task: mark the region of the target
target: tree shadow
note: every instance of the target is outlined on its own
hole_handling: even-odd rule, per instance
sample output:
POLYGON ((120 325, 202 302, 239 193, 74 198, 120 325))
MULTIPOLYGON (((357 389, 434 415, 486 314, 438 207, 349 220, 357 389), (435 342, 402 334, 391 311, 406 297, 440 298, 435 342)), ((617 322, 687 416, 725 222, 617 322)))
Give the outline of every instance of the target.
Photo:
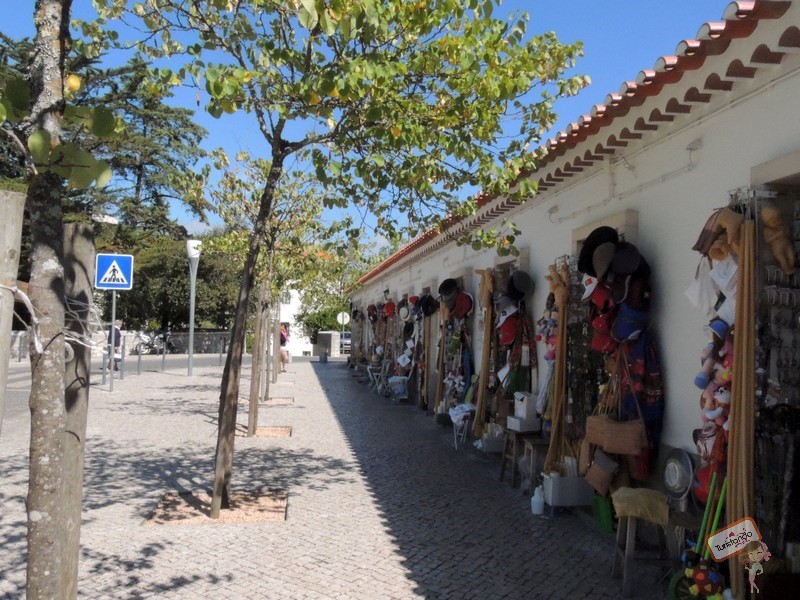
MULTIPOLYGON (((600 532, 588 518, 574 510, 561 512, 553 520, 532 516, 529 496, 499 480, 500 458, 485 454, 468 445, 454 450, 452 427, 437 426, 429 415, 413 405, 397 405, 377 396, 349 376, 349 370, 312 364, 382 514, 383 521, 401 555, 409 577, 416 583, 416 593, 425 598, 565 598, 591 591, 594 598, 617 597, 621 594, 621 580, 610 577, 614 537, 600 532)), ((665 597, 666 584, 658 581, 663 574, 663 567, 637 565, 635 580, 656 597, 665 597)))

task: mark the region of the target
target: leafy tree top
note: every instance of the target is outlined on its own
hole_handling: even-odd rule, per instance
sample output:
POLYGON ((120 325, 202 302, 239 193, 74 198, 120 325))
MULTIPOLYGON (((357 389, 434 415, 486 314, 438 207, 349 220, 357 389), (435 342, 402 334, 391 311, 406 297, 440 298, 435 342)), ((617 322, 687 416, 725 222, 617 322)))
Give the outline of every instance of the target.
MULTIPOLYGON (((254 115, 277 177, 286 157, 297 152, 309 152, 317 177, 326 187, 319 200, 327 207, 357 205, 375 214, 379 228, 391 238, 403 230, 413 235, 432 226, 442 226, 449 216, 474 213, 476 201, 464 197, 466 189, 527 197, 536 190, 521 175, 535 166, 536 156, 528 148, 554 120, 553 101, 556 96, 576 93, 589 79, 564 75, 581 51, 581 44, 561 45, 554 33, 527 35, 527 14, 504 21, 493 16, 493 0, 387 0, 300 0, 281 2, 262 0, 151 0, 130 4, 124 0, 94 0, 100 19, 83 25, 83 32, 107 43, 108 19, 121 18, 147 33, 136 45, 153 59, 169 58, 164 64, 175 65, 178 57, 184 58, 179 67, 155 69, 153 81, 165 86, 187 83, 201 88, 206 108, 214 117, 244 109, 254 115), (531 91, 538 86, 543 94, 533 99, 531 91), (508 120, 515 120, 519 129, 511 131, 508 120)), ((484 235, 480 243, 493 242, 484 235)))

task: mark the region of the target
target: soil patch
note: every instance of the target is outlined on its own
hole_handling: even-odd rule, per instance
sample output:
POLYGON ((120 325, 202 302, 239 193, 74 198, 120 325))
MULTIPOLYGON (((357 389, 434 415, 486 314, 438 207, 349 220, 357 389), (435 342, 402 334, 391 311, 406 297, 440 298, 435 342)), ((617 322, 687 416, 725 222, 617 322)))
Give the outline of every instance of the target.
POLYGON ((274 406, 289 405, 294 403, 294 397, 272 397, 267 399, 265 403, 268 406, 274 406))
POLYGON ((170 492, 164 495, 155 509, 146 521, 146 525, 173 525, 196 524, 264 522, 273 521, 285 521, 288 501, 288 494, 286 490, 265 489, 256 491, 240 491, 232 493, 231 508, 222 510, 219 519, 210 518, 211 496, 209 491, 193 492, 170 492))
POLYGON ((256 427, 256 437, 265 437, 278 438, 291 437, 292 431, 292 426, 265 426, 265 427, 256 427))

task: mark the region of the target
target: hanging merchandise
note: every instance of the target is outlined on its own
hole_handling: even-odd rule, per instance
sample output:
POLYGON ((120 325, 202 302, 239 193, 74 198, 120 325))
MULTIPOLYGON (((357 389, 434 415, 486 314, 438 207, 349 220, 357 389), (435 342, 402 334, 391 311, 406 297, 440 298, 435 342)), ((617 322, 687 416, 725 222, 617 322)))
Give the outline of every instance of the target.
POLYGON ((474 382, 472 376, 473 368, 471 354, 468 320, 473 308, 473 296, 460 289, 458 282, 454 279, 445 279, 438 288, 442 323, 438 365, 439 365, 435 411, 438 422, 445 423, 450 409, 473 396, 470 392, 474 382))
POLYGON ((482 310, 483 334, 483 342, 481 354, 481 364, 479 370, 479 378, 477 382, 476 417, 473 423, 473 433, 476 438, 482 439, 485 425, 488 420, 487 409, 487 393, 489 381, 491 358, 491 347, 493 316, 493 304, 492 300, 493 286, 493 269, 476 270, 481 277, 479 294, 480 306, 482 310))
MULTIPOLYGON (((524 297, 533 290, 533 283, 527 273, 509 266, 494 269, 477 271, 482 275, 482 297, 486 307, 483 317, 484 331, 482 362, 482 373, 485 373, 486 403, 482 414, 487 421, 493 420, 498 426, 518 431, 529 431, 532 424, 528 419, 515 417, 514 392, 529 392, 538 382, 533 326, 527 314, 524 297)), ((481 373, 481 383, 485 379, 481 373)))
POLYGON ((545 460, 544 467, 545 473, 560 472, 564 469, 563 462, 565 457, 577 454, 567 444, 564 415, 567 407, 568 397, 567 372, 567 339, 566 335, 567 311, 570 292, 570 281, 569 268, 566 261, 562 260, 559 265, 550 265, 548 274, 545 278, 549 283, 557 311, 556 339, 554 350, 554 372, 551 380, 552 400, 550 442, 545 460))
MULTIPOLYGON (((605 360, 605 375, 598 375, 596 382, 606 378, 605 392, 592 417, 587 420, 587 439, 596 434, 589 428, 602 423, 606 442, 592 441, 613 455, 627 456, 619 473, 622 481, 626 475, 642 481, 647 478, 658 448, 663 424, 664 394, 659 360, 650 321, 651 288, 650 283, 651 267, 634 243, 619 238, 615 230, 606 226, 594 229, 586 239, 578 259, 578 269, 583 275, 583 301, 588 308, 588 322, 591 329, 590 349, 605 360)), ((584 398, 590 395, 584 389, 584 398)))

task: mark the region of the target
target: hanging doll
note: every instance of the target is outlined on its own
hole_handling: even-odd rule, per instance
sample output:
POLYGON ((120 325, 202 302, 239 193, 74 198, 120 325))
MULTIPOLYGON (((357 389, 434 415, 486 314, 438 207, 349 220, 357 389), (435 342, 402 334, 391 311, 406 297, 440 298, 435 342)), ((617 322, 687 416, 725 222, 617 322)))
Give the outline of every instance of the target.
POLYGON ((761 211, 761 218, 763 225, 762 231, 765 243, 770 246, 772 252, 781 269, 785 275, 791 275, 795 273, 796 254, 789 235, 788 230, 782 219, 779 209, 773 205, 769 204, 765 204, 761 211))

